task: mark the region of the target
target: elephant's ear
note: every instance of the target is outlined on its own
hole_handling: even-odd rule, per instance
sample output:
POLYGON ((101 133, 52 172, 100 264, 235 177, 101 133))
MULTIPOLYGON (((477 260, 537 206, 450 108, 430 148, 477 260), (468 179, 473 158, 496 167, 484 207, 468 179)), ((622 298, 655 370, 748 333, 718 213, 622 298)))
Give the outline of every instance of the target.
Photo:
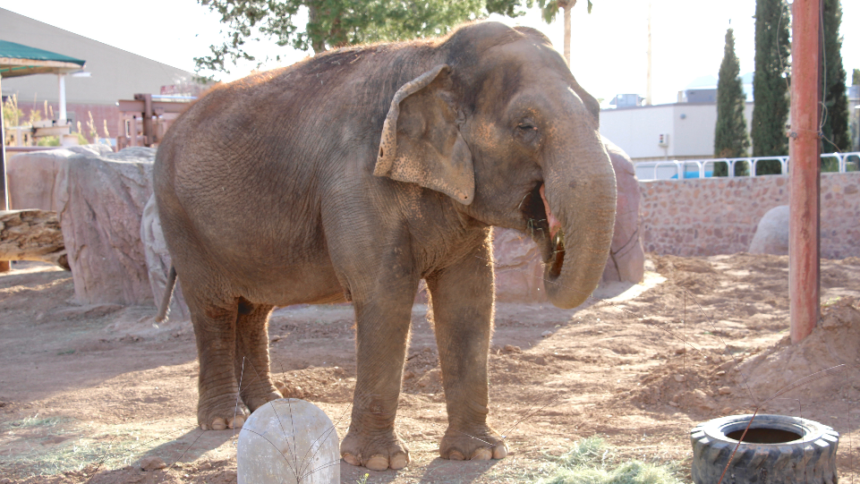
POLYGON ((413 183, 445 194, 465 205, 470 205, 474 197, 475 185, 472 155, 458 128, 458 113, 451 90, 450 67, 446 65, 439 65, 401 87, 396 93, 391 103, 383 128, 378 156, 374 171, 375 176, 386 176, 398 181, 413 183))

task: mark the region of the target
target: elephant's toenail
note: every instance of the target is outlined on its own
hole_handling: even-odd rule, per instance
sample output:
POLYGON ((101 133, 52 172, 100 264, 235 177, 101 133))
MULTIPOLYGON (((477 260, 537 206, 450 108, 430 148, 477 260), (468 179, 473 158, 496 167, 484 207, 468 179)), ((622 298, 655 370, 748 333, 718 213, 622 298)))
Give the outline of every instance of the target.
POLYGON ((354 466, 360 466, 361 464, 359 459, 351 454, 345 452, 342 456, 345 462, 354 466))
POLYGON ((212 429, 215 430, 224 430, 227 428, 227 424, 225 420, 222 418, 215 418, 212 423, 212 429))
POLYGON ((231 428, 238 429, 242 428, 243 424, 244 424, 245 420, 243 416, 236 416, 233 420, 231 426, 231 428))
POLYGON ((461 453, 458 451, 454 450, 449 453, 449 459, 452 460, 456 460, 460 461, 465 460, 465 456, 461 453))
POLYGON ((508 453, 505 445, 501 444, 494 448, 493 453, 493 458, 496 459, 502 459, 506 457, 508 453))
POLYGON ((371 470, 378 471, 382 471, 388 469, 389 465, 389 460, 385 456, 379 455, 373 455, 367 462, 365 466, 366 467, 371 470))
POLYGON ((398 470, 403 468, 407 466, 409 462, 408 456, 404 454, 397 454, 391 458, 390 467, 391 469, 398 470))
POLYGON ((471 460, 490 460, 492 456, 492 452, 488 449, 484 448, 479 448, 472 453, 471 460))

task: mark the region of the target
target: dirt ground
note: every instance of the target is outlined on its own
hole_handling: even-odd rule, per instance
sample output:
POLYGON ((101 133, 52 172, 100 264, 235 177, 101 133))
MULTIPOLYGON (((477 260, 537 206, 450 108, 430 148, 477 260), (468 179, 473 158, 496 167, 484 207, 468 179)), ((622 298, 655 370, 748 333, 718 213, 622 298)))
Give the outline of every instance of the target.
MULTIPOLYGON (((544 305, 497 305, 491 360, 491 424, 506 437, 511 456, 492 462, 454 462, 438 459, 438 445, 447 421, 433 335, 422 304, 414 307, 412 336, 398 416, 398 430, 411 450, 412 464, 398 472, 372 472, 340 462, 342 483, 359 483, 367 471, 369 483, 464 483, 531 482, 552 468, 548 456, 567 451, 575 440, 600 433, 625 457, 681 464, 682 476, 689 481, 690 430, 696 423, 723 415, 758 411, 804 416, 831 426, 841 434, 838 465, 841 483, 854 483, 860 468, 860 258, 822 262, 822 324, 804 344, 792 346, 787 341, 789 320, 787 257, 741 254, 703 258, 649 257, 646 283, 605 288, 583 308, 571 312, 544 305)), ((17 263, 11 273, 0 275, 0 478, 0 483, 125 483, 236 482, 236 431, 200 431, 196 425, 196 348, 189 322, 154 325, 155 307, 85 306, 75 303, 71 274, 37 263, 17 263), (161 458, 169 467, 144 472, 140 467, 141 457, 161 458)), ((331 417, 341 438, 345 433, 355 379, 352 307, 340 305, 277 309, 269 328, 274 370, 290 395, 315 402, 331 417)))

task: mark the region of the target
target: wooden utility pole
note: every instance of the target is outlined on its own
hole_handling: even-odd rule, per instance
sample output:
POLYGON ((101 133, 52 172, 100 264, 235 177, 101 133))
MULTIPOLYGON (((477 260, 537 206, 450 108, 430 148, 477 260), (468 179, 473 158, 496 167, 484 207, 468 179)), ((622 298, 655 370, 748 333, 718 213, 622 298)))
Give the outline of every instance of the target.
POLYGON ((822 12, 821 0, 794 0, 792 7, 792 28, 791 119, 789 151, 790 157, 790 218, 789 237, 790 265, 789 270, 791 326, 790 333, 792 343, 798 343, 811 334, 818 321, 820 289, 819 268, 819 192, 820 170, 819 136, 820 62, 820 16, 822 12))

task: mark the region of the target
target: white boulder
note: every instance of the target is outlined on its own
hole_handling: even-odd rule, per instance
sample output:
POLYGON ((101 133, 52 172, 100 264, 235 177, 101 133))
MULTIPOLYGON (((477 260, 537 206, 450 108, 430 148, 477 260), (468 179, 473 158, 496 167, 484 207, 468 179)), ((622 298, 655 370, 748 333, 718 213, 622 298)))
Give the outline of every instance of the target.
POLYGON ((787 255, 789 247, 789 224, 790 216, 789 205, 783 205, 770 209, 761 219, 758 225, 754 236, 750 244, 749 253, 756 254, 787 255))

